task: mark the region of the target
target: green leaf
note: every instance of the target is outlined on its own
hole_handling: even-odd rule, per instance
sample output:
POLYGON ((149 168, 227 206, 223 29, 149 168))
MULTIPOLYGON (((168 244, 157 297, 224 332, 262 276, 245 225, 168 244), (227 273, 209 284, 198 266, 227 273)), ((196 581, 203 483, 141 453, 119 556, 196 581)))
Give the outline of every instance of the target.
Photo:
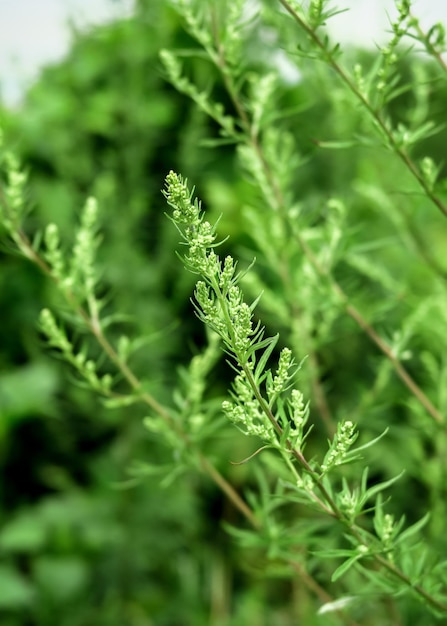
POLYGON ((50 597, 55 601, 63 603, 77 596, 87 585, 89 578, 88 564, 80 558, 71 556, 59 558, 55 557, 43 556, 36 560, 34 564, 34 572, 36 579, 38 585, 45 595, 50 597))
POLYGON ((101 398, 101 401, 106 408, 111 409, 115 409, 123 407, 127 407, 140 402, 142 400, 136 395, 124 395, 119 397, 115 397, 101 398))
POLYGON ((55 366, 44 361, 37 361, 29 365, 3 372, 0 376, 0 415, 4 420, 6 416, 9 422, 37 411, 42 413, 50 410, 53 403, 53 396, 58 386, 59 380, 59 375, 55 366))
POLYGON ((275 347, 277 343, 279 338, 279 334, 276 334, 275 336, 267 338, 258 344, 257 348, 262 349, 265 345, 266 347, 262 355, 259 359, 256 367, 254 377, 258 381, 261 376, 266 368, 267 362, 275 347))
POLYGON ((24 553, 33 553, 38 551, 44 546, 47 536, 46 526, 38 515, 28 512, 24 512, 13 519, 4 526, 0 534, 0 548, 5 551, 9 552, 24 553))
POLYGON ((368 489, 361 499, 362 507, 366 501, 370 499, 396 482, 402 477, 405 472, 405 469, 396 476, 386 481, 379 483, 368 489))
POLYGON ((369 448, 374 445, 379 441, 388 433, 389 429, 388 426, 380 435, 372 440, 368 441, 368 442, 347 452, 346 457, 349 459, 350 456, 356 456, 356 459, 358 453, 369 448))
POLYGON ((360 554, 356 554, 347 560, 335 570, 331 577, 331 581, 334 582, 347 572, 355 563, 367 555, 361 553, 360 554))
POLYGON ((420 531, 427 523, 430 518, 430 514, 428 511, 423 517, 405 530, 396 538, 396 544, 405 542, 409 537, 411 537, 420 531))
POLYGON ((32 586, 22 574, 12 567, 4 565, 0 565, 0 609, 12 610, 22 608, 30 604, 34 595, 34 590, 32 586))
POLYGON ((314 140, 318 147, 334 150, 346 149, 358 146, 358 141, 353 140, 339 141, 326 141, 314 140))

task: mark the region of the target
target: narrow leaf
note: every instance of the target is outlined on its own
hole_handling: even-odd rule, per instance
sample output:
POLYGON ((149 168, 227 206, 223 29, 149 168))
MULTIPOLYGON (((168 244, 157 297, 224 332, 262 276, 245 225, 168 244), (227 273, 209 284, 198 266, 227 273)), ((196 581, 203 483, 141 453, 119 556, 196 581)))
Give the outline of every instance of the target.
POLYGON ((412 536, 421 530, 427 523, 430 517, 430 513, 428 512, 419 520, 400 534, 396 539, 396 544, 400 542, 405 542, 408 538, 412 536))
POLYGON ((362 500, 362 504, 380 492, 386 489, 401 478, 404 473, 404 469, 400 474, 388 480, 377 484, 367 490, 362 500))
POLYGON ((389 428, 387 427, 380 435, 372 440, 369 441, 363 445, 350 450, 347 454, 348 459, 350 455, 357 455, 359 452, 367 449, 374 445, 384 437, 388 432, 389 428))
POLYGON ((277 343, 279 338, 279 334, 276 335, 265 340, 256 346, 256 348, 261 348, 266 345, 265 349, 257 364, 254 376, 257 381, 265 369, 267 362, 275 347, 277 343))
POLYGON ((354 564, 365 556, 365 554, 361 553, 355 555, 346 561, 336 569, 331 578, 331 581, 334 582, 337 580, 351 568, 354 564))

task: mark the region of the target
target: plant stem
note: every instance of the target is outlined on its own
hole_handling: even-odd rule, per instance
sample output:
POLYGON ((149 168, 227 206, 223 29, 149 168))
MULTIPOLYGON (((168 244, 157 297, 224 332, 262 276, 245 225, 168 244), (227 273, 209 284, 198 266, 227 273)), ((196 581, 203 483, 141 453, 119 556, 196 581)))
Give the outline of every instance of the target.
MULTIPOLYGON (((429 55, 432 56, 444 72, 447 72, 447 64, 443 57, 441 53, 437 51, 433 45, 430 45, 429 39, 429 35, 421 28, 419 21, 410 11, 409 15, 411 19, 411 23, 414 28, 419 36, 418 41, 422 40, 426 50, 429 55)), ((411 38, 411 34, 408 34, 411 38)))
POLYGON ((349 298, 335 279, 322 267, 313 251, 298 233, 295 233, 296 239, 314 268, 320 276, 326 278, 329 282, 330 286, 334 293, 342 303, 346 312, 367 335, 380 350, 388 359, 399 377, 405 385, 424 408, 438 424, 445 426, 445 420, 443 416, 433 404, 403 366, 401 362, 393 352, 389 345, 383 340, 369 323, 364 318, 355 306, 350 303, 349 298))
MULTIPOLYGON (((359 326, 390 361, 399 378, 434 420, 441 425, 445 425, 445 419, 410 375, 388 345, 376 332, 355 307, 350 303, 347 295, 336 281, 321 266, 312 250, 300 236, 294 233, 295 237, 306 256, 319 275, 324 277, 328 280, 333 291, 343 303, 345 311, 359 326)), ((275 205, 271 207, 282 216, 286 229, 290 230, 286 216, 286 206, 282 191, 272 172, 257 136, 253 131, 250 120, 238 96, 238 92, 231 79, 231 75, 226 66, 225 55, 217 34, 217 28, 214 28, 215 43, 217 51, 217 66, 220 71, 227 90, 238 114, 245 133, 246 142, 254 149, 261 163, 276 200, 275 205)), ((406 152, 398 147, 392 133, 366 99, 359 91, 341 67, 330 56, 329 63, 337 72, 350 89, 361 101, 370 114, 382 128, 393 147, 427 192, 431 200, 438 205, 439 200, 433 195, 420 175, 415 165, 406 152)), ((284 7, 298 22, 320 49, 325 50, 324 44, 312 29, 303 21, 286 0, 279 0, 284 7)), ((323 389, 320 384, 313 389, 318 398, 322 415, 328 415, 327 404, 323 389)), ((290 282, 286 261, 280 265, 287 270, 280 276, 288 295, 290 291, 287 287, 290 282)), ((288 303, 292 314, 294 305, 288 298, 288 303)), ((443 211, 447 216, 447 207, 441 205, 443 211)), ((242 138, 234 136, 239 143, 242 138)), ((283 246, 284 254, 287 246, 283 246)))
POLYGON ((406 150, 400 146, 393 133, 379 113, 361 92, 342 67, 337 62, 331 52, 328 52, 325 42, 320 38, 316 32, 294 9, 287 0, 278 0, 287 11, 306 33, 319 50, 324 53, 327 63, 336 73, 351 92, 360 102, 387 140, 389 146, 403 163, 422 189, 424 193, 439 210, 447 217, 447 207, 437 195, 433 191, 406 150))

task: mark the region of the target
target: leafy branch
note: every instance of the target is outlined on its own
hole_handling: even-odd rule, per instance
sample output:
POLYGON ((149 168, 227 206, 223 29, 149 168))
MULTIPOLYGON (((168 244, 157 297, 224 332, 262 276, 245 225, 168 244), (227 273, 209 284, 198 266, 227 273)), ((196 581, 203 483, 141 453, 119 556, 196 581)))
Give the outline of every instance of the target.
POLYGON ((351 492, 346 484, 340 493, 336 493, 327 475, 341 465, 357 460, 361 451, 372 445, 375 441, 353 449, 357 434, 354 424, 348 420, 339 424, 322 464, 308 460, 303 452, 307 431, 308 408, 299 389, 291 389, 296 370, 291 351, 287 348, 282 349, 275 374, 266 367, 277 341, 277 336, 265 338, 264 328, 253 320, 253 312, 257 302, 247 305, 238 284, 241 276, 232 257, 227 256, 222 262, 215 251, 217 245, 215 228, 204 219, 200 204, 181 177, 171 171, 167 176, 165 194, 167 202, 173 208, 172 219, 189 251, 180 257, 187 268, 200 277, 195 290, 195 306, 199 318, 221 337, 224 347, 236 372, 232 401, 224 401, 222 407, 229 419, 246 435, 260 437, 265 448, 270 447, 279 453, 292 476, 292 488, 308 506, 337 520, 346 530, 354 544, 352 549, 323 552, 322 556, 348 556, 347 560, 332 574, 335 580, 360 561, 371 559, 423 600, 434 610, 447 612, 447 604, 442 595, 435 592, 435 582, 426 583, 428 589, 403 571, 396 563, 397 546, 418 531, 427 522, 427 516, 400 534, 403 520, 395 524, 391 516, 383 514, 380 497, 376 502, 374 522, 377 536, 358 524, 356 519, 363 514, 366 502, 391 485, 398 477, 369 488, 366 483, 367 473, 363 474, 361 489, 351 492))
MULTIPOLYGON (((238 117, 234 119, 225 113, 221 103, 214 103, 182 74, 182 68, 174 52, 165 50, 160 53, 169 79, 178 90, 192 98, 202 110, 220 125, 224 137, 230 137, 240 148, 239 154, 243 163, 256 182, 271 210, 280 217, 283 231, 288 239, 278 250, 278 262, 272 266, 285 288, 290 319, 298 319, 298 313, 287 255, 290 240, 296 242, 318 275, 328 283, 329 287, 346 312, 389 361, 399 378, 428 414, 441 426, 445 426, 445 418, 409 373, 391 346, 385 341, 352 303, 349 296, 332 276, 329 268, 324 266, 296 227, 292 227, 288 215, 293 199, 288 188, 292 168, 293 152, 287 155, 289 162, 273 148, 265 136, 269 132, 263 127, 262 120, 267 117, 269 102, 273 96, 275 84, 274 77, 270 74, 254 80, 253 97, 249 101, 240 94, 241 85, 232 69, 236 64, 236 59, 228 58, 228 51, 221 41, 215 19, 212 19, 214 39, 214 45, 205 26, 196 17, 188 6, 182 5, 181 10, 191 34, 203 45, 210 59, 219 70, 238 117), (264 130, 264 143, 260 132, 264 130), (269 148, 271 153, 269 158, 266 153, 269 148)), ((312 3, 313 24, 307 23, 299 5, 279 0, 302 27, 322 53, 324 58, 365 107, 380 128, 392 148, 408 166, 435 204, 440 203, 410 157, 378 110, 370 103, 366 94, 361 91, 337 62, 338 48, 331 49, 327 39, 319 36, 317 28, 329 15, 323 11, 323 2, 312 3)), ((317 375, 312 377, 315 398, 319 401, 320 414, 324 417, 328 432, 334 432, 327 400, 317 375)), ((232 17, 239 28, 226 26, 235 37, 241 37, 242 26, 239 14, 232 17)), ((280 133, 276 141, 286 146, 290 139, 285 133, 280 133)), ((317 358, 313 351, 310 355, 313 366, 317 368, 317 358)), ((402 9, 401 22, 407 18, 406 10, 402 9)), ((270 255, 275 243, 269 239, 270 255)), ((397 32, 401 38, 400 29, 396 27, 397 32)), ((398 37, 391 48, 397 45, 398 37)), ((238 61, 243 65, 243 58, 238 61)))
MULTIPOLYGON (((302 9, 298 3, 285 0, 279 0, 280 3, 308 36, 311 41, 320 52, 325 61, 335 72, 347 88, 357 99, 368 113, 386 146, 398 156, 423 191, 425 196, 447 217, 447 207, 433 189, 434 177, 428 176, 418 166, 410 156, 408 148, 425 136, 433 132, 432 123, 413 132, 402 126, 398 129, 394 129, 389 122, 382 114, 381 106, 374 105, 366 91, 362 91, 337 60, 339 51, 337 47, 331 49, 327 37, 320 36, 317 29, 324 21, 324 15, 315 25, 308 22, 302 9)), ((409 10, 410 4, 407 0, 399 3, 399 17, 397 37, 394 47, 406 31, 399 28, 410 16, 409 10)), ((385 54, 388 58, 393 54, 393 50, 387 49, 385 54)), ((391 62, 395 62, 397 58, 395 55, 391 62)), ((312 5, 318 4, 313 2, 312 5)))
MULTIPOLYGON (((112 377, 108 373, 102 376, 97 371, 96 363, 87 357, 85 348, 77 351, 63 328, 59 325, 49 308, 42 309, 40 320, 40 329, 47 338, 49 346, 61 352, 66 361, 70 363, 89 387, 104 397, 106 405, 110 407, 127 406, 141 401, 166 424, 167 429, 187 447, 193 449, 193 444, 171 410, 161 404, 145 389, 143 383, 128 364, 126 358, 108 339, 103 328, 108 322, 100 318, 101 303, 97 300, 94 292, 96 280, 93 264, 96 244, 95 231, 97 227, 98 211, 95 200, 91 197, 86 203, 81 220, 81 225, 76 237, 71 268, 67 269, 61 248, 57 226, 53 224, 47 226, 44 238, 47 250, 40 254, 36 246, 38 238, 32 243, 21 225, 27 210, 25 198, 26 194, 27 174, 22 171, 16 158, 9 152, 4 157, 7 179, 6 186, 0 186, 1 221, 21 254, 37 266, 55 284, 67 307, 96 341, 131 389, 131 394, 124 394, 114 391, 112 377)), ((241 513, 255 527, 258 523, 251 510, 233 487, 197 448, 198 466, 207 474, 227 496, 241 513)))
MULTIPOLYGON (((45 249, 40 251, 38 245, 40 237, 31 242, 22 225, 27 211, 26 195, 27 175, 20 167, 18 160, 10 153, 5 153, 3 157, 6 180, 4 185, 0 185, 0 220, 20 253, 38 267, 45 276, 54 283, 74 323, 81 324, 94 339, 120 375, 129 385, 130 393, 117 392, 114 388, 114 378, 108 373, 100 375, 97 369, 97 363, 87 357, 87 347, 77 350, 67 333, 48 308, 43 309, 40 316, 40 329, 47 339, 48 345, 60 353, 75 370, 87 386, 101 396, 108 408, 125 407, 141 403, 151 409, 153 415, 144 421, 146 427, 164 437, 165 443, 176 449, 180 448, 186 451, 189 458, 194 457, 194 466, 210 478, 256 532, 262 528, 262 522, 252 508, 200 449, 208 427, 202 424, 198 435, 187 431, 184 426, 190 414, 200 412, 206 377, 218 354, 219 347, 215 340, 211 339, 209 348, 202 354, 194 357, 188 369, 183 372, 185 396, 182 400, 178 393, 176 398, 180 408, 180 418, 176 411, 160 404, 156 398, 145 389, 145 385, 128 363, 129 346, 125 347, 123 341, 116 348, 106 335, 104 328, 109 324, 109 320, 101 318, 101 302, 96 298, 97 274, 95 267, 95 250, 97 246, 98 208, 94 198, 88 199, 81 217, 81 226, 76 234, 71 262, 67 262, 60 242, 58 229, 55 224, 48 224, 44 237, 45 249)), ((330 603, 334 600, 306 571, 304 567, 291 559, 290 566, 299 576, 303 583, 325 603, 330 603)), ((146 463, 129 469, 135 477, 143 476, 148 470, 146 463)), ((344 623, 356 626, 354 622, 342 616, 344 623)), ((178 462, 172 471, 173 476, 178 475, 178 462)), ((158 472, 167 471, 163 468, 155 468, 158 472)))

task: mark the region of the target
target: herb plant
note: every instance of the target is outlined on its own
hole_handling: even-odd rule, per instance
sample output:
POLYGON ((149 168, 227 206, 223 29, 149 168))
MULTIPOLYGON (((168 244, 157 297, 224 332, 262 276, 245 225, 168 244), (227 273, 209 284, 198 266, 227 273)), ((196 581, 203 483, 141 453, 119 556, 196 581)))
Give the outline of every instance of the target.
MULTIPOLYGON (((26 171, 10 151, 3 149, 2 224, 16 251, 39 267, 56 288, 58 302, 41 310, 39 328, 49 347, 71 365, 78 383, 96 392, 106 407, 131 413, 145 407, 144 425, 162 449, 162 462, 134 462, 130 467, 130 486, 155 473, 165 488, 200 472, 224 493, 234 511, 223 524, 239 546, 238 558, 248 573, 286 580, 291 588, 284 612, 270 612, 268 624, 430 624, 447 618, 447 561, 444 555, 447 382, 447 313, 445 240, 447 209, 445 169, 436 144, 442 125, 445 35, 440 23, 425 32, 408 1, 397 1, 388 40, 374 55, 343 49, 328 37, 327 22, 338 13, 327 1, 266 0, 258 4, 205 1, 173 3, 188 36, 188 46, 159 50, 165 77, 208 124, 202 153, 220 153, 228 166, 226 172, 207 170, 199 183, 210 206, 208 216, 185 177, 170 170, 163 191, 170 220, 182 246, 178 259, 197 279, 191 305, 204 328, 201 347, 187 366, 179 354, 176 390, 155 392, 150 373, 137 371, 133 355, 144 343, 116 331, 121 321, 104 293, 102 275, 108 272, 97 260, 102 217, 95 197, 87 200, 69 253, 56 223, 49 223, 41 233, 29 235, 26 171), (217 370, 223 381, 233 379, 227 390, 213 378, 217 370), (219 445, 229 437, 231 446, 219 445)), ((239 624, 250 611, 234 602, 210 604, 211 624, 239 624)))

